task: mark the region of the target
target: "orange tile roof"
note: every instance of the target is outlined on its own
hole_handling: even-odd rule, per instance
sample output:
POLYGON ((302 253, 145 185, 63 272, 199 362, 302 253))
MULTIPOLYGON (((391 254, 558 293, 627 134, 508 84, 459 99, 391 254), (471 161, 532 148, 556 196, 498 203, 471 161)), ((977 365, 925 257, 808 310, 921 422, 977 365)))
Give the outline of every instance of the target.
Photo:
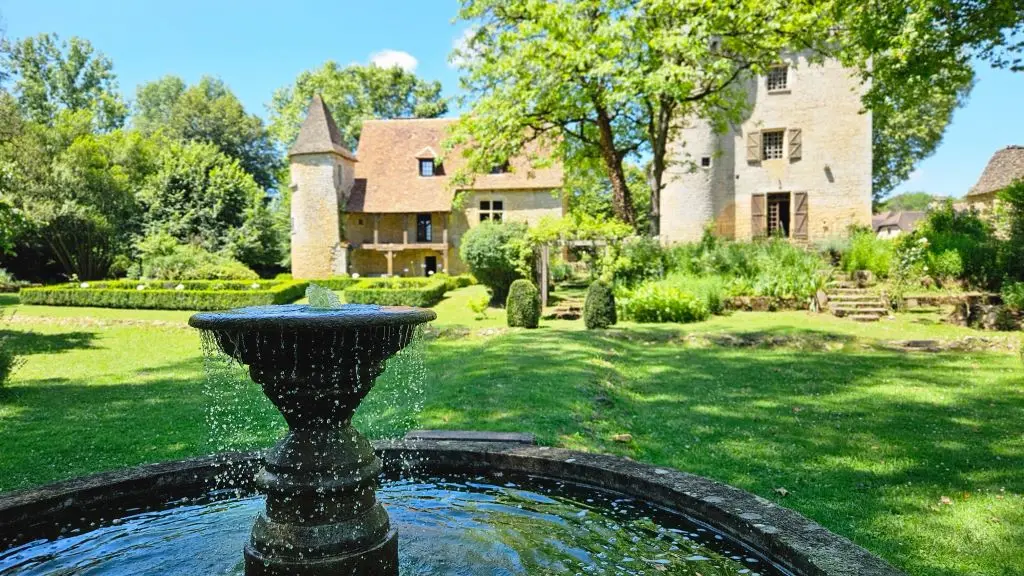
MULTIPOLYGON (((426 158, 424 152, 443 149, 443 142, 448 134, 448 127, 456 120, 451 118, 429 119, 368 120, 363 124, 357 154, 358 162, 355 168, 355 184, 346 208, 347 212, 386 213, 432 212, 447 212, 451 210, 453 191, 448 188, 450 177, 466 164, 458 148, 447 154, 443 166, 432 178, 419 176, 419 158, 426 158)), ((526 158, 515 158, 510 163, 510 171, 506 173, 478 175, 473 183, 464 188, 474 190, 527 190, 560 188, 563 184, 563 171, 560 164, 540 169, 531 168, 526 158)))

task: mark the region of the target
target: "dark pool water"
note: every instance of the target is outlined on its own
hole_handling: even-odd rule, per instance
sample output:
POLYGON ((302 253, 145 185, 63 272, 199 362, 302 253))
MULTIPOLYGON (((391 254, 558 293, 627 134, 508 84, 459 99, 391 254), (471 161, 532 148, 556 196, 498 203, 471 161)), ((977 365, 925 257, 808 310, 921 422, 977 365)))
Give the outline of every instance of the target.
MULTIPOLYGON (((679 574, 709 576, 742 575, 785 576, 783 572, 739 545, 681 515, 610 492, 542 479, 510 477, 484 478, 469 477, 387 481, 378 493, 399 533, 401 575, 459 575, 580 574, 679 574)), ((255 516, 263 507, 262 497, 218 494, 195 500, 171 503, 159 510, 140 512, 85 528, 68 526, 60 538, 37 540, 0 552, 0 574, 37 575, 242 575, 241 551, 255 516)))

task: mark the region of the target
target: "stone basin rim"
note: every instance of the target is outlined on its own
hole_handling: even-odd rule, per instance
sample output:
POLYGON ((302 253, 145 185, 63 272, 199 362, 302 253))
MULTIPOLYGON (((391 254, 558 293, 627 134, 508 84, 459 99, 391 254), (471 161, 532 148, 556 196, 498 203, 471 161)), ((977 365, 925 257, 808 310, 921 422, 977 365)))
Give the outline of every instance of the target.
POLYGON ((384 326, 409 326, 427 323, 437 318, 434 310, 402 306, 383 306, 368 304, 345 304, 341 308, 327 309, 317 309, 305 304, 255 306, 215 312, 200 312, 190 317, 188 323, 193 328, 216 331, 225 330, 265 330, 270 329, 293 330, 327 330, 384 326))
MULTIPOLYGON (((750 547, 796 576, 906 576, 883 560, 794 511, 734 487, 710 479, 680 471, 648 465, 617 457, 541 446, 487 442, 435 440, 374 441, 374 450, 391 473, 411 469, 425 473, 476 473, 487 475, 503 472, 524 473, 616 491, 687 515, 750 547)), ((0 542, 7 542, 41 519, 76 518, 90 510, 145 503, 166 503, 172 499, 197 496, 210 492, 209 480, 223 473, 227 463, 245 472, 249 478, 262 466, 263 451, 241 453, 227 453, 178 461, 158 463, 83 477, 41 487, 0 494, 0 542)))

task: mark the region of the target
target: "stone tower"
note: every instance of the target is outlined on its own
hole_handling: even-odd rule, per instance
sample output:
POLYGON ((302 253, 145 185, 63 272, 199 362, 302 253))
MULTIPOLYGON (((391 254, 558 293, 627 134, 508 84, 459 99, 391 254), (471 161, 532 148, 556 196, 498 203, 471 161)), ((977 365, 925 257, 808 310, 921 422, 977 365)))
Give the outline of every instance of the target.
POLYGON ((298 279, 326 278, 348 272, 348 247, 344 240, 342 217, 353 183, 356 158, 343 144, 340 133, 321 97, 317 94, 312 100, 298 136, 288 155, 290 166, 292 196, 291 207, 291 263, 293 276, 298 279))

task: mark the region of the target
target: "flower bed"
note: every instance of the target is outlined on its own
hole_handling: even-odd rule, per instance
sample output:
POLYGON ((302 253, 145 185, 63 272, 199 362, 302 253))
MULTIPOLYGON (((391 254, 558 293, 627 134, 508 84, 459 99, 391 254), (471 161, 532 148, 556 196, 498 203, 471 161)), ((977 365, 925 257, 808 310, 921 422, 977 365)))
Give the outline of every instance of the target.
POLYGON ((20 290, 20 300, 22 304, 38 305, 180 310, 220 310, 239 307, 290 303, 302 297, 308 283, 304 281, 144 281, 110 281, 74 283, 35 288, 28 288, 20 290))
POLYGON ((347 302, 352 303, 397 306, 431 307, 435 305, 442 299, 448 288, 445 280, 428 278, 376 278, 362 280, 345 290, 345 297, 347 302))

